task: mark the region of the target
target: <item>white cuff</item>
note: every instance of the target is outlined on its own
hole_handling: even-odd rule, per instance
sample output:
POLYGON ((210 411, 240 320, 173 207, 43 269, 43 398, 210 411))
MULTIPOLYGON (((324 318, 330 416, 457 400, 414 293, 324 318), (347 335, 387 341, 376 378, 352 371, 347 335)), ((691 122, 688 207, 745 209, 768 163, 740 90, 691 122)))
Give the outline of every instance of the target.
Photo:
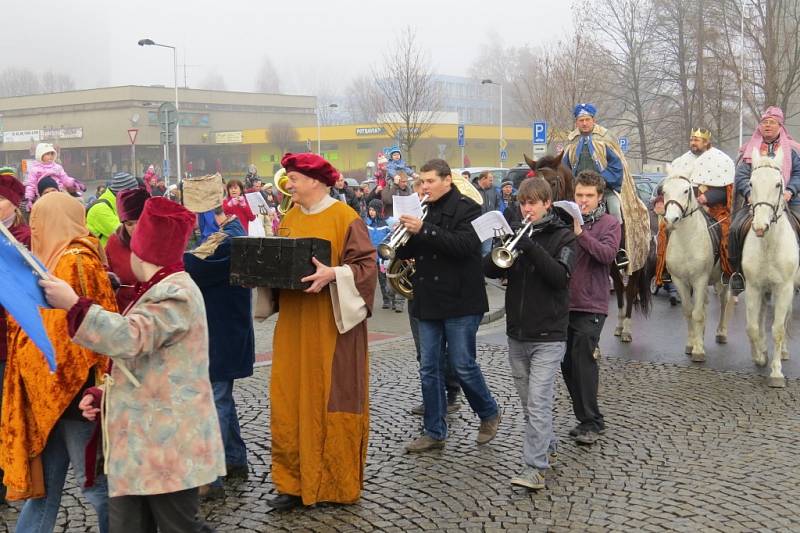
POLYGON ((353 272, 348 265, 333 267, 336 277, 335 281, 329 284, 335 321, 340 334, 345 333, 366 319, 368 313, 366 304, 356 287, 353 272))

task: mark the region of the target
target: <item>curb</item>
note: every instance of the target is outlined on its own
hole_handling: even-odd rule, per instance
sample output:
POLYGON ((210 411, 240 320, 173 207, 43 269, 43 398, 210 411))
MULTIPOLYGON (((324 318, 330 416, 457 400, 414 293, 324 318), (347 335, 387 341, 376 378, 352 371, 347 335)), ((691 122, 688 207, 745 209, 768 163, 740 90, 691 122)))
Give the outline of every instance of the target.
POLYGON ((499 309, 491 310, 483 316, 482 321, 481 319, 480 325, 483 325, 491 323, 501 319, 505 316, 505 311, 504 307, 499 309))

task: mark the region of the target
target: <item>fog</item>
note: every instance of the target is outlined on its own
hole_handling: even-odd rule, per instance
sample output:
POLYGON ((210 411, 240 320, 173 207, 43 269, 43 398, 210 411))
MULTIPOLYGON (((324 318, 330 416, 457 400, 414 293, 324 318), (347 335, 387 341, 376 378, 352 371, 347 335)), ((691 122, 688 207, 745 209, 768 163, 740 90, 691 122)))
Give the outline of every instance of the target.
POLYGON ((149 0, 125 1, 77 0, 70 2, 2 0, 4 25, 0 70, 10 67, 27 67, 38 72, 52 70, 71 74, 78 88, 123 85, 173 85, 172 53, 167 49, 136 46, 139 39, 146 38, 178 47, 179 83, 183 86, 185 73, 189 87, 197 87, 212 74, 221 76, 228 90, 254 91, 257 72, 265 55, 270 58, 280 75, 281 91, 299 94, 341 94, 350 80, 380 62, 399 31, 409 25, 416 29, 419 41, 428 54, 435 73, 467 76, 472 61, 493 34, 507 45, 538 45, 556 41, 571 27, 570 1, 558 2, 535 0, 514 2, 408 0, 400 2, 342 0, 294 2, 227 0, 149 0))

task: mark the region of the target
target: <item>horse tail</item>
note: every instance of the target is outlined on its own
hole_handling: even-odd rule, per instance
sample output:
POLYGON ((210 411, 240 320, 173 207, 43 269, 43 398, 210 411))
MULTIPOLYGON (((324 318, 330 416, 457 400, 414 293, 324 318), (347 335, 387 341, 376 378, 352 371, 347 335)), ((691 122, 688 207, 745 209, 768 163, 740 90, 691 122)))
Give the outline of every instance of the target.
POLYGON ((645 265, 633 276, 636 278, 636 306, 641 313, 647 318, 652 308, 652 294, 650 288, 650 281, 655 274, 656 266, 656 257, 654 247, 651 246, 645 265))

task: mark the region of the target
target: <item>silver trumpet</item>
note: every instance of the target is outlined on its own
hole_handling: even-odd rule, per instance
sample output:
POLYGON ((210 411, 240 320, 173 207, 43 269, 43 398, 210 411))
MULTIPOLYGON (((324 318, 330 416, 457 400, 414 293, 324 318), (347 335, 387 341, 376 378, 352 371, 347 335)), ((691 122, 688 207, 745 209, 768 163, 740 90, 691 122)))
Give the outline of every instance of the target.
POLYGON ((519 255, 519 250, 516 249, 518 243, 522 236, 531 231, 532 220, 528 220, 525 225, 520 228, 515 234, 506 238, 502 244, 491 251, 491 258, 494 264, 501 268, 510 268, 513 264, 519 255))
MULTIPOLYGON (((407 242, 411 235, 403 224, 398 224, 392 232, 387 237, 384 241, 378 245, 377 250, 380 257, 387 260, 394 259, 396 250, 407 242)), ((421 219, 424 220, 427 214, 427 206, 425 204, 430 196, 426 195, 421 199, 422 207, 422 214, 421 219)))

